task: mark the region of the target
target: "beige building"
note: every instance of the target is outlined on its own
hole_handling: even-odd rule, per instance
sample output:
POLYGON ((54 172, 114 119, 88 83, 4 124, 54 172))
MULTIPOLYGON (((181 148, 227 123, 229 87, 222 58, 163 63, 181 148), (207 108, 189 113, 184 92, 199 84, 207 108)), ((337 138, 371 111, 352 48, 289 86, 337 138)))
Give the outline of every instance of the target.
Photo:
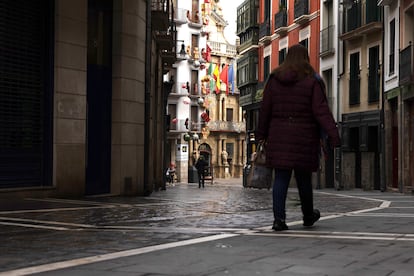
POLYGON ((199 0, 187 1, 175 0, 175 22, 177 29, 177 48, 182 50, 177 52, 177 60, 164 80, 172 85, 168 98, 167 113, 169 125, 167 148, 170 155, 168 160, 176 165, 178 181, 183 182, 197 182, 197 176, 194 165, 198 157, 202 155, 206 158, 209 164, 209 173, 212 178, 241 177, 243 164, 244 152, 245 127, 239 105, 239 93, 234 83, 230 84, 225 79, 235 79, 235 69, 236 46, 228 42, 224 37, 223 32, 227 23, 223 17, 219 1, 203 1, 199 0), (221 85, 216 85, 219 77, 221 85))
POLYGON ((344 71, 339 80, 342 93, 340 101, 342 114, 342 172, 341 179, 342 187, 346 189, 352 188, 373 189, 380 189, 381 182, 380 175, 381 171, 380 165, 383 154, 381 150, 382 116, 382 82, 381 78, 382 50, 382 32, 383 28, 381 8, 377 6, 377 0, 365 0, 361 1, 349 1, 349 6, 344 7, 344 29, 340 37, 343 42, 344 52, 343 61, 344 71))
POLYGON ((10 0, 0 11, 9 15, 1 16, 2 26, 16 26, 12 30, 4 29, 0 39, 6 47, 0 54, 3 62, 0 85, 0 117, 8 119, 1 121, 0 148, 1 192, 18 192, 22 194, 71 196, 104 194, 123 195, 128 194, 145 195, 163 186, 163 179, 164 103, 162 84, 163 66, 168 66, 167 53, 172 50, 173 35, 169 18, 173 8, 168 1, 84 0, 44 0, 39 8, 38 2, 16 2, 10 0), (34 15, 21 20, 21 13, 34 15))

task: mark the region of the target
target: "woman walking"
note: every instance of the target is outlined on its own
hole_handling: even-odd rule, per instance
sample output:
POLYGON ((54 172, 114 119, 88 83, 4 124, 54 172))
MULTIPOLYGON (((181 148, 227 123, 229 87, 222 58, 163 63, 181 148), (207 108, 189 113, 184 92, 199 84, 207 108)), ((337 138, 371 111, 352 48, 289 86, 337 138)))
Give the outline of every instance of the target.
POLYGON ((257 141, 266 141, 266 161, 268 166, 275 169, 275 179, 273 185, 273 204, 274 222, 272 228, 276 231, 287 230, 285 206, 289 182, 293 171, 295 176, 300 198, 304 226, 312 226, 320 217, 320 213, 313 205, 313 193, 311 180, 312 172, 316 172, 319 166, 321 132, 327 132, 329 145, 333 148, 340 145, 340 137, 332 114, 329 108, 322 81, 317 75, 310 63, 307 48, 298 44, 289 48, 285 61, 270 74, 264 90, 263 100, 260 107, 258 127, 255 134, 257 141))

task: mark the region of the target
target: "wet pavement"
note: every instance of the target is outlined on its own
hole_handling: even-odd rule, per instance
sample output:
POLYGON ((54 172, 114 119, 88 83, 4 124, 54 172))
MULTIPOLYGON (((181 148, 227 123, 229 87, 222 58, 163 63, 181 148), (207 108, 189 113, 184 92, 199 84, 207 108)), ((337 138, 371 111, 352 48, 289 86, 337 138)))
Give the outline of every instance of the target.
POLYGON ((411 275, 414 263, 414 196, 373 191, 338 191, 329 189, 315 190, 314 195, 315 207, 321 211, 322 217, 315 227, 308 229, 303 228, 297 191, 293 187, 289 191, 287 209, 287 220, 290 230, 278 233, 270 230, 273 219, 271 190, 246 189, 242 187, 241 179, 217 179, 213 185, 207 184, 205 189, 199 189, 197 184, 178 183, 164 191, 154 192, 150 197, 91 197, 78 199, 32 198, 4 200, 0 201, 0 275, 25 275, 35 273, 46 275, 270 275, 411 275))

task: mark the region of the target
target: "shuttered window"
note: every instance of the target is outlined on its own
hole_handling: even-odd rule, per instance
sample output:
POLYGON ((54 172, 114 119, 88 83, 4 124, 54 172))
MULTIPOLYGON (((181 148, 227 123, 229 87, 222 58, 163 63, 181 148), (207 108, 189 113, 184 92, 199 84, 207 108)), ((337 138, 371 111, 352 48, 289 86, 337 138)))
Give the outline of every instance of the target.
POLYGON ((370 103, 379 101, 380 87, 380 69, 379 50, 379 46, 377 46, 369 48, 369 62, 368 67, 369 65, 368 86, 368 100, 370 103))
POLYGON ((350 69, 349 90, 349 105, 355 105, 360 103, 360 63, 359 52, 350 55, 350 69))
POLYGON ((11 187, 34 186, 46 185, 50 183, 46 176, 50 163, 51 111, 51 71, 52 67, 51 40, 51 10, 50 1, 42 0, 1 0, 0 5, 0 153, 0 188, 11 187))

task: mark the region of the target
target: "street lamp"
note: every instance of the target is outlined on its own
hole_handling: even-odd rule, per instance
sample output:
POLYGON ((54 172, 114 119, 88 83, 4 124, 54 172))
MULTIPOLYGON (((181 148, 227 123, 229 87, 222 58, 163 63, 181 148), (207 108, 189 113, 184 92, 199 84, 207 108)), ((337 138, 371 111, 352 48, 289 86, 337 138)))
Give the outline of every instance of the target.
POLYGON ((351 9, 354 3, 358 3, 359 0, 342 0, 344 1, 339 3, 344 6, 347 10, 351 9))

